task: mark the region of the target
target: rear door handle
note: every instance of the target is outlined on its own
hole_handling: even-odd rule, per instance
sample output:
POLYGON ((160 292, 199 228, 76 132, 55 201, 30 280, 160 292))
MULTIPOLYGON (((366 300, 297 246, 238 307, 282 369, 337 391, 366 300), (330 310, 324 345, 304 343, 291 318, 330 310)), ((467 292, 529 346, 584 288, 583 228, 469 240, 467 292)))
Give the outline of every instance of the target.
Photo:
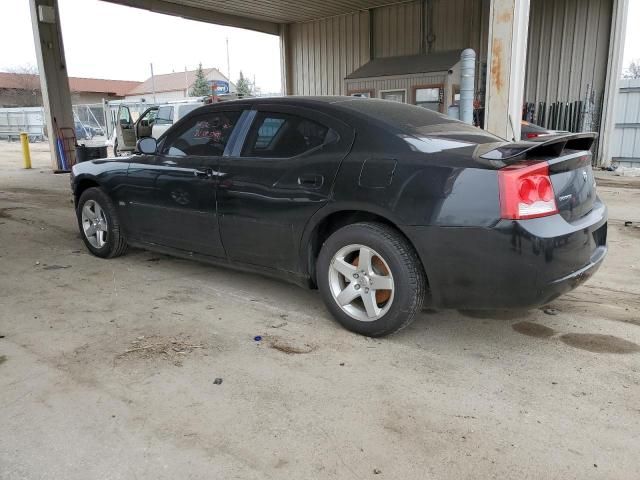
POLYGON ((211 178, 215 175, 214 174, 213 170, 210 168, 206 168, 201 170, 199 169, 194 170, 194 174, 196 177, 203 178, 211 178))
POLYGON ((298 183, 300 186, 318 188, 322 186, 324 179, 322 175, 312 174, 302 175, 298 177, 298 183))

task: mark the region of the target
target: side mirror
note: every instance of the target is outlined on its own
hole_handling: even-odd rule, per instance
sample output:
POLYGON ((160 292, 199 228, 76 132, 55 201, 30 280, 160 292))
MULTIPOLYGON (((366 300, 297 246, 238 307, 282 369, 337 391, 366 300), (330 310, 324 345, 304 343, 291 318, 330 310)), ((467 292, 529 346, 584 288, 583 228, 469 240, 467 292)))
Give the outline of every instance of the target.
POLYGON ((157 149, 157 143, 155 138, 149 137, 145 137, 137 140, 136 150, 143 154, 155 154, 157 149))

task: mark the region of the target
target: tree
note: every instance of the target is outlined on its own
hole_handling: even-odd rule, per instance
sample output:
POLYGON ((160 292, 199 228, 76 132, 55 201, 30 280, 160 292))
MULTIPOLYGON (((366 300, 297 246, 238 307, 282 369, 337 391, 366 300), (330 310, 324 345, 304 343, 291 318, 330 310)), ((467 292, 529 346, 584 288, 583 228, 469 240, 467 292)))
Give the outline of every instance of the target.
POLYGON ((211 93, 211 88, 209 85, 202 68, 201 62, 196 72, 196 77, 194 82, 191 86, 190 91, 190 96, 196 97, 210 95, 211 93))
POLYGON ((640 60, 636 59, 630 63, 629 67, 625 70, 623 74, 623 78, 636 79, 640 79, 640 60))
POLYGON ((244 96, 248 96, 252 95, 254 88, 253 84, 248 78, 244 76, 242 71, 240 71, 239 78, 236 84, 236 94, 244 96))

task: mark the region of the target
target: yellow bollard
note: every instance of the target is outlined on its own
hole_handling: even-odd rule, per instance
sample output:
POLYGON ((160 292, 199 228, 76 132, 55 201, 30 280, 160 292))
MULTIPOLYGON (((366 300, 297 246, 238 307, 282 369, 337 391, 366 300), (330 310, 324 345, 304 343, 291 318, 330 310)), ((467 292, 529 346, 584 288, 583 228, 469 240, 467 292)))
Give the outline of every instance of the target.
POLYGON ((31 162, 28 133, 22 132, 20 136, 22 147, 24 166, 25 169, 32 169, 31 162))

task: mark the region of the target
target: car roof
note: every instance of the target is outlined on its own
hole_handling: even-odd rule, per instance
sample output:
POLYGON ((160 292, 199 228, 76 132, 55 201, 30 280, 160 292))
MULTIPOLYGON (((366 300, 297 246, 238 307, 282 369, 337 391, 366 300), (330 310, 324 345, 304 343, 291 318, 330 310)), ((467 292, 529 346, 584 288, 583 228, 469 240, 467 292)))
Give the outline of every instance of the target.
POLYGON ((282 97, 255 97, 226 101, 207 105, 197 111, 204 112, 210 109, 214 111, 233 105, 248 107, 256 107, 262 105, 278 105, 294 107, 306 107, 315 109, 334 116, 350 124, 356 119, 360 120, 360 128, 371 128, 376 124, 386 134, 402 133, 412 135, 436 134, 441 135, 448 132, 456 132, 484 137, 481 143, 486 143, 490 140, 495 141, 501 140, 487 132, 442 114, 419 106, 379 99, 345 96, 284 96, 282 97))

